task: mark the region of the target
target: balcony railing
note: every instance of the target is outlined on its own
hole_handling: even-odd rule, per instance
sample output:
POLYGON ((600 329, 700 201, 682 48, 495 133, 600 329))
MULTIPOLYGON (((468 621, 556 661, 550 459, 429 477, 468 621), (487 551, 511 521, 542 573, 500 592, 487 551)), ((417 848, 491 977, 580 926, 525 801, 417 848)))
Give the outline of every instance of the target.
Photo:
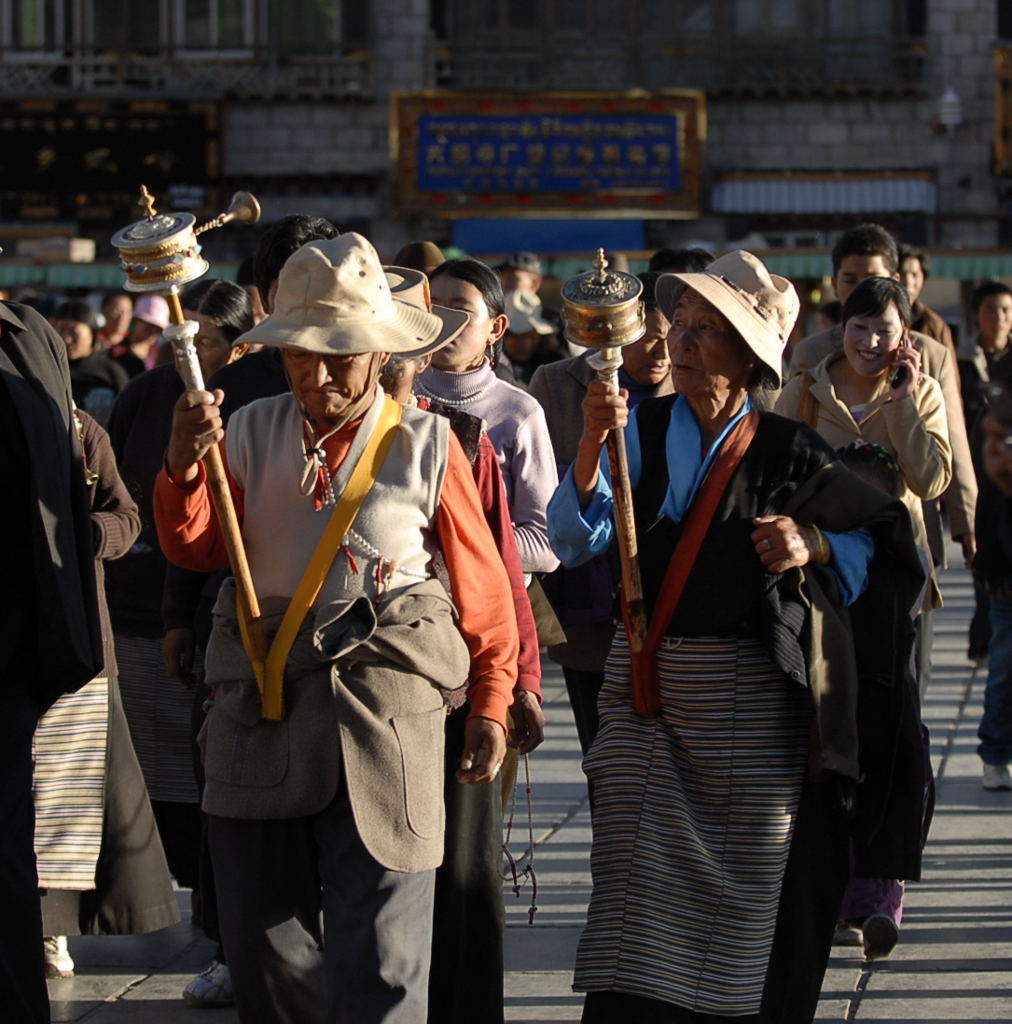
POLYGON ((188 50, 187 55, 77 52, 70 55, 0 51, 0 95, 85 95, 134 96, 171 94, 211 99, 227 94, 248 98, 371 98, 374 89, 371 56, 364 51, 353 54, 287 58, 244 52, 237 56, 209 50, 206 55, 188 50))
POLYGON ((680 38, 672 41, 629 39, 590 43, 556 34, 532 44, 511 45, 510 39, 472 40, 456 48, 451 44, 443 50, 437 72, 439 85, 460 89, 630 89, 697 88, 712 94, 806 95, 917 93, 921 88, 925 47, 921 39, 832 38, 821 41, 783 39, 760 41, 749 39, 680 38))

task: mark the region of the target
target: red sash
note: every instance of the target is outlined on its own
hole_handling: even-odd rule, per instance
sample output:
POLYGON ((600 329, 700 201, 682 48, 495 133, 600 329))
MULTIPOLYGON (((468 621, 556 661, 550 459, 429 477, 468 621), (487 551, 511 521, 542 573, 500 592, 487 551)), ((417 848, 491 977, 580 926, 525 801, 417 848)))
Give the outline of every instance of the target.
POLYGON ((714 460, 689 510, 683 530, 677 543, 660 589, 644 645, 640 652, 631 652, 633 704, 638 713, 649 718, 656 717, 660 704, 656 659, 656 650, 674 614, 703 539, 729 482, 755 435, 759 419, 758 412, 752 411, 739 421, 725 440, 714 460))

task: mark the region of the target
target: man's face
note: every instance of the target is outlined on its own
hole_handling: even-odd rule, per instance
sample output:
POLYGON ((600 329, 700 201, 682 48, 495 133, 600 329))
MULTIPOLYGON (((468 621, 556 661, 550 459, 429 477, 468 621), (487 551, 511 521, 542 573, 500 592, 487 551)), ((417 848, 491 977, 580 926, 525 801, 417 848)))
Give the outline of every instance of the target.
POLYGON ((536 293, 542 282, 542 278, 531 271, 510 267, 500 270, 500 277, 504 293, 515 291, 531 293, 536 293))
POLYGON ((346 426, 363 415, 372 403, 375 384, 381 368, 389 357, 387 353, 364 353, 348 355, 326 355, 294 349, 283 349, 282 354, 283 362, 294 396, 312 420, 319 434, 346 426))
POLYGON ((671 324, 659 309, 646 312, 645 317, 646 334, 636 342, 622 347, 621 352, 623 367, 630 377, 639 384, 647 386, 657 386, 671 373, 671 362, 666 343, 671 324))
POLYGON ((974 315, 980 335, 981 345, 988 350, 1004 349, 1008 343, 1009 333, 1012 328, 1012 295, 1001 293, 985 297, 974 315))
POLYGON ((132 315, 132 303, 128 296, 118 295, 110 298, 103 307, 103 312, 106 322, 105 330, 108 335, 116 337, 121 337, 125 335, 128 329, 132 315))
POLYGON ((55 321, 54 326, 57 332, 63 339, 67 347, 68 359, 75 360, 90 355, 93 349, 93 333, 90 327, 85 323, 77 320, 60 319, 55 321))
POLYGON ((916 257, 908 257, 901 262, 900 269, 900 280, 908 294, 911 304, 915 303, 924 287, 925 277, 920 260, 916 257))
POLYGON ((883 257, 878 254, 871 255, 853 254, 844 258, 832 280, 835 293, 841 303, 845 303, 852 290, 862 281, 871 276, 896 277, 888 268, 883 257))

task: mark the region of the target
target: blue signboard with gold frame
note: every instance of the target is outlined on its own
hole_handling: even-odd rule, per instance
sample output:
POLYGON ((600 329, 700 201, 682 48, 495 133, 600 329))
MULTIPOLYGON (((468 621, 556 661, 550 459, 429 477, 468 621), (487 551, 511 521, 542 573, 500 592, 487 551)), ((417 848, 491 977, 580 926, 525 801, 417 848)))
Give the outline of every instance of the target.
POLYGON ((699 216, 702 145, 705 138, 705 105, 701 93, 681 90, 658 94, 570 93, 498 94, 427 91, 393 96, 392 141, 395 169, 395 205, 400 213, 445 216, 579 214, 583 216, 683 218, 699 216))

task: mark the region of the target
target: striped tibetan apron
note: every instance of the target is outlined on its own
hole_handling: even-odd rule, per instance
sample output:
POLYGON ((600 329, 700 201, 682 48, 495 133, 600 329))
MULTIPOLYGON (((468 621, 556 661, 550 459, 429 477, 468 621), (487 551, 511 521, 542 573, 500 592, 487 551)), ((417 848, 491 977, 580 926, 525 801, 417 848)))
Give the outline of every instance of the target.
POLYGON ((194 743, 192 721, 193 692, 167 674, 164 664, 161 639, 116 635, 115 650, 119 672, 118 681, 133 744, 151 801, 199 804, 199 796, 194 771, 194 743))
POLYGON ((758 1013, 774 934, 780 893, 807 760, 811 712, 807 690, 785 679, 756 640, 717 638, 665 638, 656 652, 662 709, 655 721, 638 716, 631 704, 628 644, 621 633, 614 641, 599 699, 600 729, 583 765, 594 790, 592 866, 593 888, 586 927, 578 947, 574 989, 627 992, 700 1012, 738 1017, 758 1013))
POLYGON ((102 676, 92 680, 76 692, 63 695, 40 719, 34 738, 33 792, 35 807, 35 846, 40 889, 87 891, 95 888, 95 875, 103 834, 109 715, 109 690, 107 677, 102 676))

